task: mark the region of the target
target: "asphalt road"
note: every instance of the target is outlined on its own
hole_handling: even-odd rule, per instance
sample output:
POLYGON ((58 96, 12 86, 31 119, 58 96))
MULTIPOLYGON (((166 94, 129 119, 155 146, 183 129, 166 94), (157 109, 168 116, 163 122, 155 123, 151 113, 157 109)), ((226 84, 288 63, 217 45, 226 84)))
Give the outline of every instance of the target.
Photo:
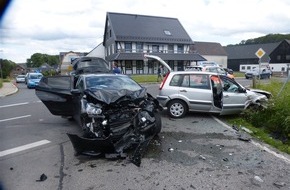
MULTIPOLYGON (((82 189, 86 190, 99 189, 122 189, 126 190, 141 189, 169 190, 174 189, 242 189, 290 189, 290 160, 289 156, 267 147, 254 138, 249 141, 243 141, 250 137, 246 133, 235 130, 223 123, 216 117, 206 114, 189 113, 184 119, 174 120, 167 117, 166 113, 162 111, 162 130, 160 134, 150 145, 139 168, 134 165, 127 159, 119 160, 107 160, 103 158, 99 158, 74 155, 74 151, 66 133, 77 133, 81 130, 74 122, 52 115, 35 95, 34 90, 30 90, 21 84, 17 94, 0 99, 0 180, 4 190, 9 189, 13 190, 24 189, 36 190, 43 189, 82 189), (44 181, 38 182, 42 174, 48 177, 44 181), (241 134, 244 140, 240 139, 241 134)), ((154 95, 158 90, 158 85, 147 85, 148 91, 154 95)))

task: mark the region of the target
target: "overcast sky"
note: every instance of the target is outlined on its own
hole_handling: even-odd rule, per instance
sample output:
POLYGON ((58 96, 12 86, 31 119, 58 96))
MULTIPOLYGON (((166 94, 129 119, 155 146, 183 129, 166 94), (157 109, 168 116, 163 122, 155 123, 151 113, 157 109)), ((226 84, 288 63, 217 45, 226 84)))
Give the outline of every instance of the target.
POLYGON ((51 55, 57 55, 61 52, 75 51, 82 52, 89 52, 101 42, 104 32, 106 13, 111 12, 136 14, 177 18, 181 23, 193 41, 213 42, 217 42, 222 45, 235 44, 240 43, 241 41, 266 35, 271 33, 290 34, 290 0, 176 0, 150 0, 146 1, 142 0, 12 0, 0 22, 0 58, 12 60, 17 63, 23 63, 35 53, 45 53, 51 55))

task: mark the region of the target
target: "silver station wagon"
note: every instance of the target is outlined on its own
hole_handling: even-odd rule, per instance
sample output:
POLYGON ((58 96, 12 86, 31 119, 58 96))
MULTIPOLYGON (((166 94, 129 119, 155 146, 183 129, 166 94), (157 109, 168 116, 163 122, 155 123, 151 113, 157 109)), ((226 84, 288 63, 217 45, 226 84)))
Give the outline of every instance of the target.
POLYGON ((210 72, 192 71, 172 71, 170 67, 163 60, 156 56, 147 56, 145 57, 156 59, 168 69, 168 71, 160 86, 159 93, 156 98, 163 107, 166 107, 169 115, 174 118, 181 118, 185 116, 188 111, 214 113, 222 115, 234 114, 238 114, 247 108, 253 106, 258 107, 262 106, 265 107, 268 99, 271 95, 270 93, 262 90, 245 88, 233 79, 226 76, 210 72))

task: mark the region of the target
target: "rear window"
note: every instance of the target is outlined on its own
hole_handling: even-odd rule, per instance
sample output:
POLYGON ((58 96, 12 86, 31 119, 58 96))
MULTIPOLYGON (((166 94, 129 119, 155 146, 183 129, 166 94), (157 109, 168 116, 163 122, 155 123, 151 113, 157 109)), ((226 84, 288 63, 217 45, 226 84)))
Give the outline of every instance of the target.
POLYGON ((44 76, 41 74, 30 74, 29 77, 29 79, 40 79, 44 76))

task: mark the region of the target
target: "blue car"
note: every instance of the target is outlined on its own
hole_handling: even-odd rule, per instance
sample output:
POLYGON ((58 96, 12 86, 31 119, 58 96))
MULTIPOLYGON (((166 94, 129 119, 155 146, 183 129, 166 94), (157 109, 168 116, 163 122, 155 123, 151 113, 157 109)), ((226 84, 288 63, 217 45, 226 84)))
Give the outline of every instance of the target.
POLYGON ((40 73, 28 73, 27 76, 26 80, 27 88, 36 88, 34 87, 38 86, 40 79, 44 76, 40 73))

